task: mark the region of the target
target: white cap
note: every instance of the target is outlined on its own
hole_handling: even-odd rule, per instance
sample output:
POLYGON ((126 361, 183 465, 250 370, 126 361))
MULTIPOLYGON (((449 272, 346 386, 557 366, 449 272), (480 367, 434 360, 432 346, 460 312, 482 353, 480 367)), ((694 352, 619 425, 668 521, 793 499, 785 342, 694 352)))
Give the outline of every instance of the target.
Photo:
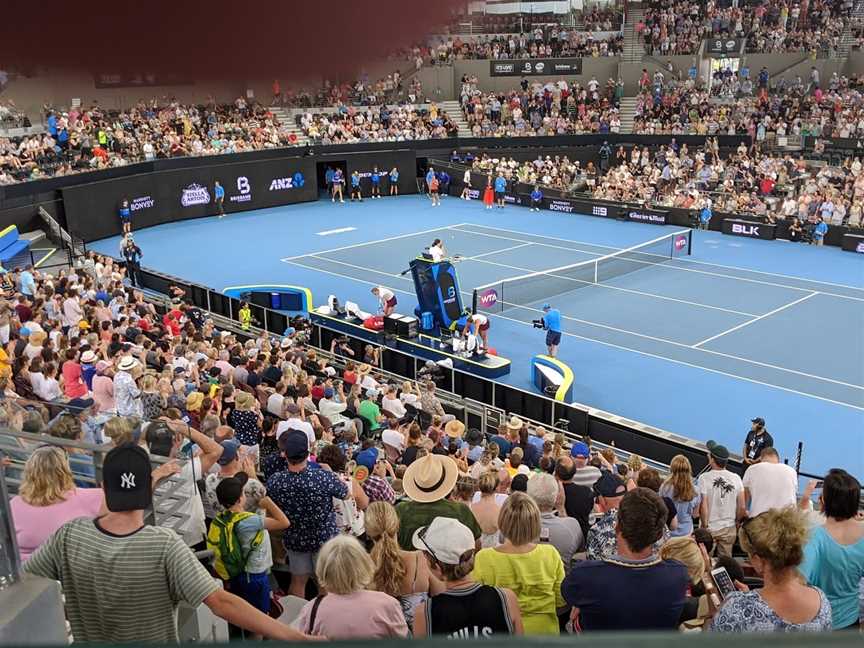
POLYGON ((413 535, 412 542, 415 549, 431 554, 440 563, 451 565, 459 565, 462 557, 466 552, 475 548, 475 540, 473 534, 469 528, 457 520, 445 517, 436 517, 428 526, 419 528, 413 535))

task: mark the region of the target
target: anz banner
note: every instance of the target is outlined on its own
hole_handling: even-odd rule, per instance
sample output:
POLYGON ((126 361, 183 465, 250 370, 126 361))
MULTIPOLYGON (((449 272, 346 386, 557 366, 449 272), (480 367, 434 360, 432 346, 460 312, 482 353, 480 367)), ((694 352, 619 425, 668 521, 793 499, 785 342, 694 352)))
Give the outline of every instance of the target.
POLYGON ((133 230, 168 222, 218 214, 218 208, 215 202, 215 188, 217 181, 224 190, 223 206, 226 213, 258 209, 315 200, 317 195, 314 161, 309 158, 286 158, 276 160, 214 165, 144 174, 64 188, 62 192, 67 222, 71 232, 88 242, 120 233, 119 206, 123 200, 129 201, 133 230))

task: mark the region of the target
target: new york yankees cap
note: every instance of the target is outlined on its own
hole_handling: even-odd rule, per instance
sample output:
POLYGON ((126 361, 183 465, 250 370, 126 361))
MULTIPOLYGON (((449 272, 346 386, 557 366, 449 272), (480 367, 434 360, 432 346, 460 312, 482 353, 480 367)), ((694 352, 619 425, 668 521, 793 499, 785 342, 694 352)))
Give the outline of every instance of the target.
POLYGON ((102 470, 103 486, 107 509, 113 512, 144 510, 152 505, 152 487, 150 458, 146 450, 135 444, 129 443, 114 448, 106 455, 102 470))

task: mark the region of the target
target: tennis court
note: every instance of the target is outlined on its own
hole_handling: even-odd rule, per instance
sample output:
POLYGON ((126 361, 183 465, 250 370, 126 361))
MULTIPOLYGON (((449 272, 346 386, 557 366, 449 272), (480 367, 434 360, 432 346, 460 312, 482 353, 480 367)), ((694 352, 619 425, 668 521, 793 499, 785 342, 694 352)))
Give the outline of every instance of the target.
MULTIPOLYGON (((401 276, 411 259, 438 237, 451 255, 462 257, 456 265, 465 304, 472 303, 474 289, 550 269, 509 304, 505 285, 500 310, 491 309, 490 343, 514 364, 504 382, 528 388, 530 356, 545 351, 542 333, 530 327, 546 300, 562 311, 563 338, 558 356, 575 370, 574 397, 578 402, 690 438, 716 440, 739 452, 751 417, 764 416, 783 456, 793 457, 798 440, 804 442, 803 470, 818 473, 840 462, 858 476, 864 475, 864 268, 861 257, 837 250, 727 237, 715 232, 693 231, 693 256, 664 255, 649 247, 648 254, 608 264, 602 257, 677 233, 677 228, 619 222, 595 217, 545 212, 535 215, 522 208, 486 211, 478 203, 447 199, 439 210, 416 195, 352 205, 334 205, 328 201, 242 213, 219 221, 210 218, 171 223, 135 232, 146 266, 221 289, 226 286, 279 283, 307 286, 320 305, 329 293, 373 311, 377 302, 368 289, 381 283, 397 291, 400 312, 411 312, 417 302, 410 275, 401 276), (590 269, 559 270, 586 261, 590 269)), ((110 254, 116 253, 117 239, 107 239, 91 246, 110 254)))
MULTIPOLYGON (((527 323, 542 316, 542 304, 548 301, 560 310, 568 334, 730 374, 840 404, 862 407, 860 335, 864 298, 860 289, 799 279, 777 277, 703 264, 671 252, 676 240, 689 241, 690 230, 667 234, 624 252, 608 247, 464 222, 458 225, 282 259, 290 265, 388 286, 407 295, 414 295, 411 275, 401 275, 409 258, 435 238, 442 238, 450 254, 462 258, 456 263, 465 304, 471 304, 475 287, 479 294, 492 288, 499 296, 494 308, 480 310, 497 320, 527 323), (810 350, 798 342, 799 335, 815 326, 826 333, 825 346, 810 350), (858 353, 843 353, 849 342, 857 345, 858 353), (840 345, 831 350, 832 340, 840 345)), ((508 342, 492 333, 492 342, 506 355, 508 342)))

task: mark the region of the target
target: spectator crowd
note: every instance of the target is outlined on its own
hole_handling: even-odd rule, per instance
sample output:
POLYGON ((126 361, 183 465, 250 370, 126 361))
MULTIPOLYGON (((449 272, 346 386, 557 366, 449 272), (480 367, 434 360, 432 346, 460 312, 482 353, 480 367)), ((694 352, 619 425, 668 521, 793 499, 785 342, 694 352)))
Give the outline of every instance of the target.
POLYGON ((11 138, 0 137, 0 184, 60 176, 86 171, 124 166, 130 163, 172 157, 214 155, 288 146, 294 143, 294 138, 265 107, 241 97, 229 105, 194 106, 172 101, 164 105, 155 100, 140 102, 128 110, 116 111, 106 109, 95 103, 88 108, 77 107, 61 110, 45 108, 45 133, 11 138))
MULTIPOLYGON (((468 428, 446 409, 430 371, 420 383, 393 381, 343 344, 326 356, 307 345, 302 319, 280 336, 221 330, 176 290, 171 304, 158 308, 124 282, 125 269, 92 252, 78 267, 50 276, 28 267, 7 273, 0 308, 0 413, 4 429, 29 433, 2 463, 22 481, 10 505, 25 572, 61 581, 72 634, 76 641, 178 641, 174 609, 180 601, 208 607, 240 636, 292 640, 444 636, 467 638, 512 634, 549 635, 603 631, 701 629, 723 632, 824 631, 859 628, 864 547, 860 484, 840 468, 798 493, 798 475, 779 458, 764 420, 756 417, 743 445, 744 477, 731 469, 729 449, 709 441, 704 472, 696 476, 689 459, 680 454, 661 472, 647 461, 511 417, 489 434, 468 428), (166 487, 172 483, 181 504, 173 527, 145 525, 145 511, 152 506, 159 521, 166 487), (277 620, 285 593, 301 600, 290 625, 277 620), (712 571, 725 569, 734 590, 721 591, 712 571), (63 450, 51 440, 82 443, 63 450), (206 547, 213 556, 192 553, 206 547)), ((671 146, 665 160, 687 157, 671 146)))
POLYGON ((523 79, 518 89, 507 92, 483 92, 477 86, 476 79, 465 76, 462 80, 460 102, 473 135, 477 137, 504 137, 615 132, 620 131, 620 120, 618 106, 623 84, 612 79, 602 84, 594 77, 584 86, 563 81, 543 83, 523 79))
POLYGON ((397 106, 372 106, 365 108, 344 105, 338 106, 334 112, 327 113, 307 111, 298 120, 303 131, 314 143, 329 144, 386 141, 396 141, 438 139, 455 136, 458 130, 445 111, 441 110, 438 105, 433 102, 424 107, 411 105, 397 106))

